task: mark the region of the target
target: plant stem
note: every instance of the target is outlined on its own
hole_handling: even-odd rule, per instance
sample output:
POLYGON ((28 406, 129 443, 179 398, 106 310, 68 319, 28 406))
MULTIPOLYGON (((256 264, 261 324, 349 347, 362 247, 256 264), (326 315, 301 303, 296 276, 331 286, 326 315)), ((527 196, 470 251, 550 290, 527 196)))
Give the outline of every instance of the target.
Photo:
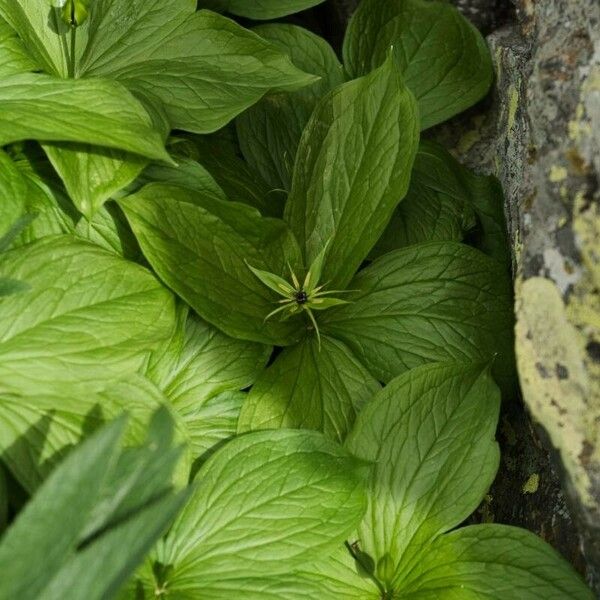
POLYGON ((75 25, 71 25, 70 42, 70 47, 68 67, 68 75, 71 79, 75 77, 75 64, 76 48, 75 50, 76 42, 76 29, 77 29, 75 25))

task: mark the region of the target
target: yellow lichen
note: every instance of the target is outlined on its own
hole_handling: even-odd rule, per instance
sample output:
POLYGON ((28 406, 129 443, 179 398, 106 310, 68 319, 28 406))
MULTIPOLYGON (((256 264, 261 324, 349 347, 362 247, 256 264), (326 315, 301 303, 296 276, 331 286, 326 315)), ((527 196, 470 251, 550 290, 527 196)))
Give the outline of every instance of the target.
POLYGON ((539 488, 540 478, 538 473, 532 473, 522 487, 523 494, 533 494, 537 492, 539 488))
POLYGON ((552 165, 549 175, 549 180, 554 183, 563 182, 568 176, 568 172, 566 168, 562 166, 556 165, 552 165))

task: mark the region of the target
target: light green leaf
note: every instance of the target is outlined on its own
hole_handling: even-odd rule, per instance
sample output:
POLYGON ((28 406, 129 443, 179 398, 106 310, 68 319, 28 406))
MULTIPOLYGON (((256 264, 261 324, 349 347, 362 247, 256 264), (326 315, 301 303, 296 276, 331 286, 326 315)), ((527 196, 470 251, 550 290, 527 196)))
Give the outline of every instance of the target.
MULTIPOLYGON (((143 442, 152 414, 167 402, 166 397, 149 381, 140 375, 131 375, 126 379, 114 381, 99 380, 86 387, 64 384, 56 391, 41 390, 37 392, 3 384, 0 388, 0 449, 5 463, 21 486, 30 493, 34 492, 73 446, 107 422, 127 411, 130 417, 124 441, 129 446, 143 442)), ((173 418, 177 418, 178 442, 188 444, 189 440, 183 420, 173 413, 173 418)), ((192 458, 191 454, 186 454, 186 460, 181 465, 180 480, 187 481, 192 458)))
POLYGON ((31 58, 37 66, 48 73, 61 77, 67 77, 68 69, 66 60, 68 45, 67 33, 70 29, 61 21, 60 10, 53 8, 48 0, 0 0, 0 15, 18 35, 31 58))
POLYGON ((268 344, 287 345, 298 340, 304 331, 300 320, 263 322, 266 316, 273 309, 278 297, 258 280, 245 263, 270 272, 283 274, 287 269, 288 261, 296 270, 300 262, 300 254, 297 244, 285 224, 280 220, 263 218, 256 210, 245 205, 218 200, 194 191, 174 186, 152 184, 145 187, 139 192, 120 201, 122 207, 147 259, 160 277, 204 319, 232 337, 268 344))
POLYGON ((486 368, 479 365, 427 365, 411 371, 392 381, 363 410, 346 444, 351 453, 376 464, 370 483, 369 508, 358 532, 361 550, 374 559, 379 580, 389 588, 398 589, 403 577, 419 564, 422 552, 427 552, 429 542, 442 533, 457 526, 474 511, 493 482, 499 463, 499 450, 494 438, 500 402, 500 395, 486 368), (381 577, 381 566, 387 559, 391 564, 390 580, 381 577))
POLYGON ((363 0, 351 20, 347 30, 343 50, 345 65, 352 77, 357 77, 365 74, 382 64, 392 47, 406 84, 418 100, 422 128, 425 129, 444 121, 468 108, 484 96, 489 89, 493 78, 493 72, 490 54, 484 39, 474 26, 450 3, 425 0, 363 0))
POLYGON ((203 165, 190 158, 182 157, 175 155, 177 166, 158 163, 154 163, 148 166, 136 182, 136 186, 143 187, 144 184, 155 182, 175 185, 193 190, 220 200, 228 200, 226 195, 209 171, 203 165))
POLYGON ((462 241, 466 232, 474 228, 476 222, 471 191, 463 182, 461 175, 462 167, 442 146, 427 140, 422 140, 414 164, 409 189, 406 197, 397 208, 387 228, 371 254, 373 258, 395 249, 425 242, 438 241, 462 241))
POLYGON ((194 456, 202 456, 217 443, 235 434, 241 402, 246 396, 237 392, 252 385, 266 364, 272 349, 268 346, 230 338, 187 311, 187 306, 181 305, 178 312, 179 324, 173 337, 154 352, 149 361, 146 375, 160 387, 184 421, 191 436, 194 456))
MULTIPOLYGON (((306 586, 315 586, 316 592, 313 597, 319 600, 338 600, 342 598, 346 600, 381 600, 381 592, 354 559, 345 545, 340 545, 330 555, 302 570, 296 574, 296 586, 299 590, 312 588, 306 586)), ((356 534, 349 537, 350 543, 356 543, 356 534)), ((300 600, 307 597, 299 596, 300 600)))
POLYGON ((193 456, 198 457, 201 461, 205 460, 225 442, 236 436, 240 412, 247 396, 247 392, 237 391, 226 391, 210 398, 201 404, 188 410, 183 417, 190 440, 193 456))
POLYGON ((149 162, 146 158, 137 155, 125 153, 117 150, 84 144, 64 143, 44 144, 43 146, 52 164, 64 183, 68 193, 77 208, 87 219, 91 220, 104 203, 135 180, 149 162))
POLYGON ((160 102, 164 108, 172 127, 200 133, 216 131, 271 90, 297 89, 314 81, 314 77, 296 69, 285 55, 253 33, 220 15, 207 11, 195 12, 195 2, 188 0, 151 0, 133 5, 126 1, 99 0, 92 6, 89 23, 89 42, 78 69, 79 76, 113 78, 124 84, 132 91, 160 102))
POLYGON ((99 79, 77 80, 64 80, 41 74, 26 73, 0 79, 0 145, 28 139, 43 141, 67 141, 93 144, 127 151, 158 160, 170 160, 159 134, 153 130, 150 118, 140 103, 120 85, 114 82, 99 79))
POLYGON ((200 482, 192 498, 171 529, 157 558, 160 563, 171 567, 159 584, 168 586, 170 592, 200 599, 221 598, 226 590, 243 594, 245 581, 263 581, 267 579, 276 584, 277 578, 314 561, 322 553, 328 553, 342 542, 360 520, 365 508, 364 479, 368 467, 316 432, 280 430, 252 433, 234 439, 213 455, 199 471, 196 480, 200 482))
POLYGON ((324 2, 324 0, 202 0, 201 5, 212 10, 226 11, 235 15, 258 20, 265 20, 278 18, 305 10, 324 2))
POLYGON ((312 337, 291 348, 286 349, 260 377, 252 388, 244 405, 239 420, 239 431, 243 432, 257 429, 300 428, 320 430, 335 441, 343 441, 353 425, 356 416, 364 405, 380 387, 378 383, 358 361, 344 344, 332 338, 323 336, 320 349, 317 340, 312 337))
POLYGON ((27 292, 0 300, 0 382, 18 386, 19 391, 35 393, 43 390, 60 389, 61 383, 83 384, 100 379, 108 380, 134 372, 143 364, 148 354, 162 340, 170 335, 174 326, 174 303, 172 295, 146 270, 88 243, 77 241, 67 235, 44 239, 7 253, 3 258, 2 271, 4 276, 21 280, 30 287, 27 292))
POLYGON ((411 600, 477 600, 484 597, 490 600, 504 600, 509 597, 521 600, 593 600, 594 596, 571 566, 550 546, 528 531, 514 527, 492 524, 466 527, 440 537, 429 548, 418 567, 403 586, 402 597, 411 600))
POLYGON ((291 194, 284 214, 304 252, 305 262, 310 265, 327 241, 331 241, 322 278, 336 288, 345 287, 384 230, 396 207, 407 191, 411 169, 418 143, 418 118, 414 99, 403 83, 397 68, 390 58, 382 67, 365 77, 340 86, 321 100, 303 134, 297 156, 291 194))
MULTIPOLYGON (((119 445, 125 425, 125 419, 120 419, 99 432, 71 453, 52 474, 21 513, 0 544, 0 565, 6 578, 0 591, 1 600, 61 600, 68 597, 74 600, 100 600, 114 595, 166 528, 186 499, 186 493, 175 494, 167 483, 178 458, 178 451, 164 442, 167 423, 159 424, 163 434, 157 438, 151 432, 143 448, 121 452, 119 445), (152 488, 155 493, 151 498, 148 493, 152 488)), ((164 414, 156 417, 166 419, 164 414)))
MULTIPOLYGON (((35 65, 27 53, 22 43, 19 39, 15 31, 0 17, 0 78, 19 73, 29 72, 36 69, 35 65)), ((0 15, 2 9, 0 7, 0 15)))
POLYGON ((269 94, 238 117, 236 123, 240 146, 247 161, 274 188, 289 190, 291 186, 293 166, 302 133, 317 103, 323 95, 345 81, 343 69, 332 48, 325 40, 305 29, 291 24, 269 24, 254 28, 255 32, 289 55, 296 67, 320 77, 319 81, 296 92, 288 93, 269 94))
POLYGON ((428 362, 456 361, 461 362, 494 360, 493 371, 499 383, 508 394, 514 384, 513 349, 513 311, 511 282, 503 266, 475 249, 452 242, 433 242, 395 251, 385 255, 360 272, 350 284, 350 288, 361 291, 348 296, 349 304, 323 312, 320 322, 321 330, 345 342, 360 360, 379 380, 387 382, 398 374, 428 362))
POLYGON ((126 219, 119 206, 112 201, 103 205, 90 221, 84 217, 80 219, 75 228, 74 233, 76 237, 90 242, 117 255, 138 263, 143 261, 143 256, 135 238, 129 227, 126 219))

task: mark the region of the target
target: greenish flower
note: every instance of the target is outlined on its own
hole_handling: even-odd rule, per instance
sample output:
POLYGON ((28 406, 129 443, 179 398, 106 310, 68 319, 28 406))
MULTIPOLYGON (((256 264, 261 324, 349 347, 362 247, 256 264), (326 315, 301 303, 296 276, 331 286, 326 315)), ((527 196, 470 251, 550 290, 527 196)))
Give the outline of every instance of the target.
POLYGON ((278 314, 285 320, 292 316, 305 312, 311 321, 320 344, 320 335, 317 323, 312 311, 320 311, 349 302, 338 298, 331 297, 332 294, 347 293, 353 290, 325 290, 326 284, 319 285, 325 258, 329 244, 329 240, 310 266, 302 284, 290 266, 291 283, 276 274, 253 268, 250 264, 246 263, 249 268, 261 282, 284 298, 278 301, 279 306, 265 317, 265 321, 278 314))

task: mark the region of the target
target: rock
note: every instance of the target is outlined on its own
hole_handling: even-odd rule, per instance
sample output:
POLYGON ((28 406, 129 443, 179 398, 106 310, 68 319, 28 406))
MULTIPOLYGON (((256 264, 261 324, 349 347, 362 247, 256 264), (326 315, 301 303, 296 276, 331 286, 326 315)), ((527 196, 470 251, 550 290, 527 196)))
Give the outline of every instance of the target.
MULTIPOLYGON (((516 299, 517 359, 525 411, 518 400, 504 408, 499 434, 503 449, 503 466, 488 500, 480 509, 480 518, 525 526, 548 540, 582 571, 600 595, 600 24, 599 0, 513 0, 454 0, 455 4, 488 35, 497 77, 493 93, 481 105, 431 133, 452 149, 458 158, 479 172, 497 174, 505 190, 505 211, 512 249, 516 299)), ((338 18, 338 33, 357 4, 355 0, 333 0, 326 5, 329 18, 338 18)))

